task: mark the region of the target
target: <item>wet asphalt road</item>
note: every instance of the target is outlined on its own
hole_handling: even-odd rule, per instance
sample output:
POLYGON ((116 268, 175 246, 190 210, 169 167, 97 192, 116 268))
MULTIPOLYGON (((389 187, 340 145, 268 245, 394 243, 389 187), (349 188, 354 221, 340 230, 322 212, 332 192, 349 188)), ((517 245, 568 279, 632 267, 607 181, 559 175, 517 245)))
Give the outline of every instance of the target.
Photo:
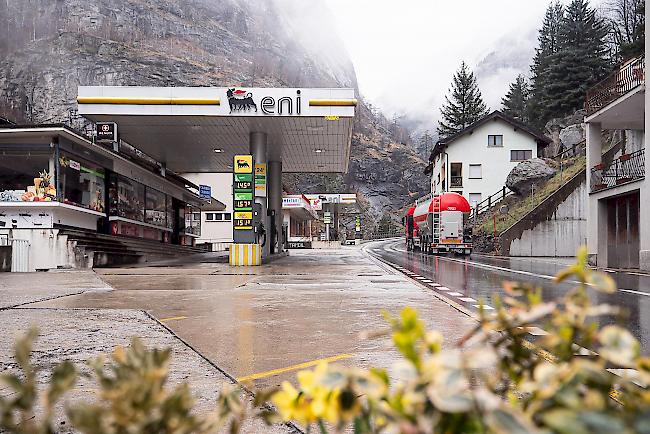
MULTIPOLYGON (((443 286, 430 288, 470 310, 477 310, 478 299, 491 306, 493 294, 503 294, 502 281, 528 282, 544 288, 543 295, 545 299, 552 299, 561 296, 573 286, 569 283, 555 284, 551 280, 556 273, 568 264, 570 260, 547 258, 503 258, 474 255, 468 258, 460 256, 430 256, 417 252, 407 252, 403 240, 397 241, 393 239, 368 245, 366 251, 388 263, 402 269, 405 274, 425 284, 443 286)), ((628 313, 625 325, 641 342, 643 354, 650 354, 650 275, 632 272, 607 270, 610 275, 618 283, 619 291, 611 295, 603 294, 592 291, 592 300, 596 303, 607 303, 623 307, 628 313)))
MULTIPOLYGON (((315 366, 316 362, 324 360, 344 366, 391 368, 400 359, 387 336, 376 339, 362 339, 360 332, 384 330, 387 326, 381 311, 396 315, 406 306, 416 307, 429 328, 441 331, 446 338, 445 345, 453 345, 476 324, 473 320, 391 268, 371 258, 358 247, 346 247, 335 250, 293 250, 289 256, 259 267, 233 267, 219 263, 207 263, 189 258, 184 265, 102 269, 95 271, 113 290, 87 292, 30 304, 32 308, 55 309, 62 314, 71 310, 88 309, 103 311, 122 310, 146 310, 206 358, 242 382, 251 382, 258 388, 278 386, 283 380, 294 381, 297 370, 315 366)), ((121 324, 122 330, 130 337, 128 326, 121 324)), ((395 377, 400 373, 391 371, 395 377)))

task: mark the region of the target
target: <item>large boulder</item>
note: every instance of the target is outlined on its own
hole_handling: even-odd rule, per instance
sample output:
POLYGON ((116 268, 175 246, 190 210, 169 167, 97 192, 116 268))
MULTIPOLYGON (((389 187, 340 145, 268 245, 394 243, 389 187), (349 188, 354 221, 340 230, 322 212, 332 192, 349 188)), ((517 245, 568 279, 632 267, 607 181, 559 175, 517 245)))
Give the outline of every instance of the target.
POLYGON ((522 196, 531 194, 533 184, 537 188, 545 181, 554 175, 558 171, 548 164, 544 159, 536 158, 524 161, 515 166, 509 174, 506 180, 506 186, 516 194, 522 196))
POLYGON ((562 151, 570 149, 574 146, 584 141, 585 137, 585 133, 584 124, 580 123, 581 124, 576 124, 570 125, 563 129, 559 133, 559 139, 561 143, 562 147, 562 151))

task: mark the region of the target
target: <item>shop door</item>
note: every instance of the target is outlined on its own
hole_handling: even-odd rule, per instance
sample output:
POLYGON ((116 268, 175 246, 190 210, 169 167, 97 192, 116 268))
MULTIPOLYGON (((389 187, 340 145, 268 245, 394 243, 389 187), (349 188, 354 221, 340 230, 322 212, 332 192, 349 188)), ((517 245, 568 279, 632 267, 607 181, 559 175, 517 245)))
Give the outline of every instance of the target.
POLYGON ((614 198, 607 200, 608 227, 607 250, 608 266, 616 268, 639 268, 639 192, 614 198))

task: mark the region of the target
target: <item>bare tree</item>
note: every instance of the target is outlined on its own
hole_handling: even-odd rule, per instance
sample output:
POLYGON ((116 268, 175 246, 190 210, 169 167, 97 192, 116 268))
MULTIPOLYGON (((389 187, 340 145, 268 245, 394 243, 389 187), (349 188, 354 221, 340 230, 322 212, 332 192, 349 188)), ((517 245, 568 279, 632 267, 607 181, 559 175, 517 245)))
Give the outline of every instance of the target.
POLYGON ((645 37, 644 33, 645 21, 645 0, 609 0, 605 5, 605 13, 610 23, 610 29, 611 41, 618 60, 641 54, 644 49, 645 37))

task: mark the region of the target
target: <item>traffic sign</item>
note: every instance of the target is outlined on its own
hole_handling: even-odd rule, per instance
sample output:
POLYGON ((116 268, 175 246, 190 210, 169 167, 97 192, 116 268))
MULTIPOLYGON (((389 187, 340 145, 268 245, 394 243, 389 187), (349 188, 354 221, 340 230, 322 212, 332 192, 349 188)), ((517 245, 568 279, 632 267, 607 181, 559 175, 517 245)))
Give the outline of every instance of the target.
POLYGON ((199 185, 199 194, 202 199, 210 200, 211 198, 211 186, 207 185, 199 185))

